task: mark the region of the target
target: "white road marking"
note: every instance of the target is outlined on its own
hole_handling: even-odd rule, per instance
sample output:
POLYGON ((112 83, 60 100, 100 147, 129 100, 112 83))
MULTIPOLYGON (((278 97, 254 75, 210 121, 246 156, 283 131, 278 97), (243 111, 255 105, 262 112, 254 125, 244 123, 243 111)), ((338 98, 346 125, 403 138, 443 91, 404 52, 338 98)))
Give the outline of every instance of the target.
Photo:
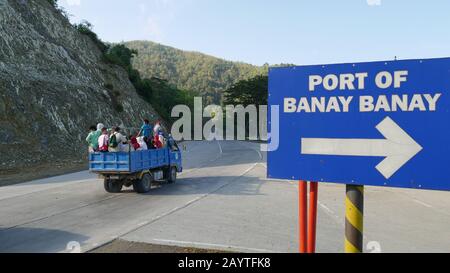
POLYGON ((336 221, 339 225, 343 227, 345 226, 345 222, 331 209, 327 206, 319 201, 318 200, 318 204, 322 210, 324 210, 326 214, 336 221))
POLYGON ((148 224, 150 222, 147 221, 145 221, 143 222, 137 225, 141 226, 144 226, 148 224))
POLYGON ((257 166, 259 163, 254 163, 253 165, 244 171, 242 175, 239 176, 244 176, 245 175, 257 166))
POLYGON ((262 153, 261 153, 259 149, 255 149, 251 148, 257 152, 261 160, 262 159, 263 159, 262 153))
POLYGON ((334 216, 335 214, 332 210, 325 205, 325 204, 318 202, 319 204, 322 208, 323 209, 328 213, 329 213, 329 214, 334 216))
POLYGON ((433 206, 421 201, 416 199, 412 199, 413 201, 428 208, 433 208, 433 206))
POLYGON ((262 166, 267 169, 267 163, 257 163, 260 164, 262 166))
POLYGON ((216 143, 217 143, 219 147, 220 155, 224 154, 223 153, 223 150, 221 145, 219 141, 216 141, 216 143))
POLYGON ((219 248, 222 250, 235 250, 243 252, 255 252, 268 253, 272 253, 276 251, 271 250, 254 248, 250 248, 246 247, 229 245, 218 244, 208 243, 195 242, 183 241, 173 240, 157 239, 153 239, 153 241, 163 243, 167 243, 171 244, 188 246, 199 247, 203 247, 207 248, 208 247, 219 248))

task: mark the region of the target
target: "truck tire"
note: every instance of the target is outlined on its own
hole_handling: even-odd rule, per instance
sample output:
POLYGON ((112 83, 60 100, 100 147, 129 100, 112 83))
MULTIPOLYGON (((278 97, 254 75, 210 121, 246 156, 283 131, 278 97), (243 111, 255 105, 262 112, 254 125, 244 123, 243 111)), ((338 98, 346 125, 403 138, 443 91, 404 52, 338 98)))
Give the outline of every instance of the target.
POLYGON ((143 175, 142 179, 140 179, 136 180, 133 184, 133 189, 138 193, 148 193, 151 189, 152 181, 152 177, 149 173, 143 175))
POLYGON ((176 167, 170 167, 172 168, 168 169, 166 174, 167 182, 170 184, 175 183, 177 178, 177 171, 176 167))
POLYGON ((105 178, 104 181, 104 189, 109 193, 120 193, 122 190, 123 185, 122 181, 112 180, 108 178, 105 178))

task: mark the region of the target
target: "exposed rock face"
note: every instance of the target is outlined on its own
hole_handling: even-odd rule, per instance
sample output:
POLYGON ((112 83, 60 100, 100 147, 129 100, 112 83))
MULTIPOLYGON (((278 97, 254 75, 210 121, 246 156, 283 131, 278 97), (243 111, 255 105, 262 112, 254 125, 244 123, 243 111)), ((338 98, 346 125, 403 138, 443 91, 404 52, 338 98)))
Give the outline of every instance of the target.
POLYGON ((68 162, 84 160, 87 154, 87 148, 84 140, 89 126, 101 122, 108 126, 118 125, 124 127, 139 127, 142 118, 157 119, 157 115, 151 106, 139 97, 129 80, 126 71, 117 66, 109 65, 102 61, 102 54, 89 37, 81 34, 71 26, 67 19, 51 6, 47 0, 0 0, 0 174, 8 169, 19 168, 44 162, 68 162))

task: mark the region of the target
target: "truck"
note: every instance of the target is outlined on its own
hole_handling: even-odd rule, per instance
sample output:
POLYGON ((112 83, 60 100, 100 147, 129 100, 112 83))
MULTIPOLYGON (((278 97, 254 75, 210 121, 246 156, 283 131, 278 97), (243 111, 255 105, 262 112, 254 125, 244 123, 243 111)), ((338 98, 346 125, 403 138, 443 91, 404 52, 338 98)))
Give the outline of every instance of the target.
POLYGON ((109 193, 120 193, 123 187, 131 187, 138 193, 146 193, 150 191, 153 182, 160 181, 167 181, 167 183, 175 183, 177 178, 177 173, 182 173, 182 157, 181 152, 177 145, 168 146, 168 147, 157 149, 138 151, 123 152, 89 153, 89 167, 90 171, 97 174, 103 179, 104 185, 104 189, 109 193))

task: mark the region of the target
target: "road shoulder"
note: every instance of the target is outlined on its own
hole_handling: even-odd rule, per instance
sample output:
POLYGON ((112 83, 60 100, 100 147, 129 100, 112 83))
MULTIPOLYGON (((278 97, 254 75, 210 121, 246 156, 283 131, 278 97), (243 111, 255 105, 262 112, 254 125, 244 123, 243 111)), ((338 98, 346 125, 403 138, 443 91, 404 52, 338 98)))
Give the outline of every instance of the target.
POLYGON ((188 247, 184 247, 164 245, 151 244, 147 243, 134 242, 118 239, 90 251, 88 253, 203 253, 231 253, 229 252, 196 248, 188 247))

